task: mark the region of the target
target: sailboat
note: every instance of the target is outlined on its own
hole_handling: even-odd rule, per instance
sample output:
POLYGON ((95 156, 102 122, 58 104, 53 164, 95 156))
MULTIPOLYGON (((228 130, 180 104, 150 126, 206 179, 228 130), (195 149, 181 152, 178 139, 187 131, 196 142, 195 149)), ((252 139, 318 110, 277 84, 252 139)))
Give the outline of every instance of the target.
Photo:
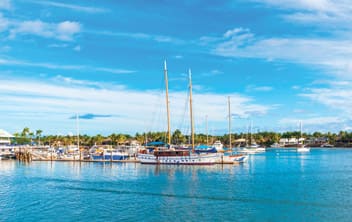
POLYGON ((223 155, 223 160, 228 161, 228 160, 231 161, 239 163, 243 163, 244 162, 248 159, 248 155, 240 154, 235 154, 234 155, 232 146, 231 129, 231 118, 232 120, 231 112, 231 108, 230 97, 228 97, 228 110, 229 114, 228 121, 229 127, 228 125, 229 137, 229 143, 230 155, 228 156, 223 155))
MULTIPOLYGON (((139 153, 138 158, 142 164, 166 164, 189 165, 211 165, 216 163, 218 159, 218 154, 202 153, 196 153, 194 143, 194 128, 192 106, 192 87, 191 72, 189 69, 189 87, 190 95, 189 99, 190 107, 191 132, 191 140, 192 144, 191 149, 187 149, 189 150, 171 148, 165 149, 156 149, 151 153, 139 153)), ((168 141, 169 145, 171 144, 170 123, 170 119, 168 93, 167 67, 167 66, 165 60, 164 65, 164 69, 166 92, 166 99, 168 126, 168 141)))
POLYGON ((250 154, 252 154, 261 153, 266 151, 266 148, 264 147, 262 147, 255 142, 252 137, 252 126, 253 124, 251 120, 250 125, 250 131, 249 129, 250 135, 250 145, 247 145, 243 150, 243 152, 250 154))
POLYGON ((195 152, 200 153, 212 153, 223 152, 223 145, 220 140, 215 141, 213 145, 209 146, 208 139, 208 120, 206 115, 206 144, 204 145, 199 145, 195 148, 195 152))
MULTIPOLYGON (((298 144, 297 148, 297 152, 309 152, 310 150, 310 148, 305 146, 303 143, 303 142, 302 140, 302 144, 298 144)), ((300 140, 302 137, 302 123, 300 120, 300 140)))

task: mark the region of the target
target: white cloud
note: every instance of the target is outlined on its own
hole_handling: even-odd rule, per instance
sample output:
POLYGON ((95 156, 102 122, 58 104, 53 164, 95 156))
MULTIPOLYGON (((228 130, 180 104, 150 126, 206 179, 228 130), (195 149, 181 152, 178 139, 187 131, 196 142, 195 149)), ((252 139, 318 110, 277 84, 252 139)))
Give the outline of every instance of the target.
POLYGON ((76 22, 67 21, 63 21, 65 22, 62 22, 57 25, 57 29, 58 39, 68 41, 72 40, 73 35, 74 35, 80 32, 81 28, 80 24, 76 22))
POLYGON ((61 65, 50 63, 37 63, 26 61, 19 60, 1 59, 0 57, 0 64, 3 65, 13 65, 20 66, 37 67, 49 69, 73 70, 80 71, 88 71, 105 72, 117 74, 129 74, 137 72, 133 70, 121 69, 110 68, 102 67, 95 67, 84 65, 61 65))
POLYGON ((351 81, 350 84, 344 85, 333 85, 322 87, 318 87, 307 89, 305 93, 301 93, 300 96, 307 98, 317 103, 324 105, 329 109, 333 110, 338 111, 339 116, 343 115, 346 116, 352 116, 352 90, 350 87, 352 83, 351 81))
POLYGON ((307 125, 307 126, 311 125, 315 126, 319 125, 336 124, 344 123, 345 121, 345 120, 335 116, 328 116, 326 117, 317 117, 301 119, 291 118, 284 118, 280 120, 279 121, 280 124, 294 125, 298 125, 301 120, 302 124, 303 125, 307 125))
POLYGON ((224 73, 222 71, 215 69, 210 71, 212 72, 211 73, 215 75, 218 75, 224 73))
POLYGON ((273 89, 272 87, 268 86, 261 86, 249 85, 246 87, 246 91, 256 91, 265 92, 272 91, 273 89))
POLYGON ((254 38, 254 34, 251 33, 249 29, 244 28, 240 27, 241 28, 236 28, 228 30, 221 36, 220 37, 216 36, 202 36, 199 40, 201 45, 206 45, 212 43, 217 43, 226 42, 231 43, 231 47, 239 47, 244 46, 251 42, 254 38))
POLYGON ((332 32, 336 31, 336 28, 342 28, 351 30, 350 24, 352 21, 351 12, 352 14, 352 6, 350 0, 284 0, 254 0, 252 1, 257 2, 282 9, 284 13, 282 17, 290 21, 297 22, 304 24, 308 24, 319 27, 324 27, 329 26, 334 29, 328 31, 332 32))
POLYGON ((296 9, 298 9, 306 11, 336 11, 334 3, 328 0, 250 0, 252 1, 274 6, 281 8, 296 9))
POLYGON ((13 26, 10 31, 10 38, 15 38, 18 34, 25 35, 34 35, 47 38, 54 38, 63 41, 72 41, 74 36, 80 32, 82 26, 78 22, 66 21, 59 23, 47 23, 40 20, 36 20, 32 21, 28 21, 16 22, 13 26))
POLYGON ((215 76, 223 74, 223 72, 217 69, 214 69, 210 71, 202 74, 204 76, 215 76))
POLYGON ((309 99, 313 103, 320 104, 326 106, 325 111, 329 111, 336 114, 332 117, 320 120, 316 119, 317 122, 321 122, 320 125, 326 124, 325 128, 330 129, 334 129, 336 131, 347 129, 351 126, 352 107, 352 100, 351 102, 352 94, 352 90, 351 88, 352 82, 344 81, 320 81, 320 84, 313 84, 314 87, 306 89, 305 92, 299 95, 303 97, 309 99))
POLYGON ((180 39, 175 38, 170 36, 158 35, 143 33, 135 33, 121 32, 101 31, 86 31, 86 32, 98 35, 102 35, 119 37, 130 38, 138 40, 146 40, 158 42, 162 43, 166 43, 181 44, 185 43, 185 41, 180 39))
POLYGON ((109 10, 103 8, 93 7, 84 6, 78 5, 68 4, 59 2, 47 1, 30 1, 33 3, 47 6, 51 6, 61 8, 68 9, 81 12, 90 13, 103 13, 109 11, 109 10))
POLYGON ((51 44, 47 46, 50 48, 65 48, 69 46, 68 44, 51 44))
POLYGON ((7 10, 11 9, 11 4, 10 0, 0 0, 0 9, 7 9, 7 10))
MULTIPOLYGON (((97 83, 91 83, 85 80, 76 80, 69 77, 58 76, 52 81, 43 81, 24 79, 15 79, 7 78, 1 80, 0 91, 3 95, 0 99, 2 106, 1 112, 6 112, 8 115, 0 115, 0 120, 2 124, 10 127, 18 126, 20 124, 27 124, 31 128, 36 128, 41 127, 45 132, 52 133, 57 133, 57 130, 69 133, 71 125, 75 125, 68 118, 75 113, 82 113, 105 114, 114 115, 109 119, 97 119, 90 121, 82 121, 82 133, 97 132, 97 126, 111 132, 114 130, 131 133, 140 132, 147 130, 165 130, 165 114, 155 115, 164 111, 164 95, 160 92, 148 90, 144 91, 131 90, 120 86, 111 87, 107 88, 103 87, 94 87, 97 83), (9 126, 12 121, 13 126, 9 126)), ((205 114, 213 121, 226 125, 227 105, 227 95, 211 93, 204 94, 194 93, 194 111, 196 122, 202 122, 205 114)), ((175 92, 170 92, 171 121, 173 130, 180 126, 180 122, 188 122, 188 113, 185 118, 184 108, 187 97, 187 92, 179 91, 175 92)), ((233 114, 242 115, 247 115, 251 113, 265 114, 271 107, 256 104, 251 99, 241 95, 233 94, 231 98, 233 106, 233 114)), ((24 127, 24 125, 18 127, 24 127)))
POLYGON ((236 36, 239 32, 231 30, 226 32, 223 36, 228 36, 230 31, 232 38, 219 37, 216 42, 211 43, 213 47, 212 53, 222 56, 227 57, 259 58, 265 60, 270 59, 303 64, 311 67, 324 69, 327 73, 336 75, 347 78, 351 78, 352 70, 352 61, 348 58, 352 58, 352 48, 347 46, 352 44, 351 40, 338 39, 332 40, 317 38, 272 38, 256 37, 252 34, 247 33, 249 30, 245 30, 246 34, 239 34, 238 38, 236 36))

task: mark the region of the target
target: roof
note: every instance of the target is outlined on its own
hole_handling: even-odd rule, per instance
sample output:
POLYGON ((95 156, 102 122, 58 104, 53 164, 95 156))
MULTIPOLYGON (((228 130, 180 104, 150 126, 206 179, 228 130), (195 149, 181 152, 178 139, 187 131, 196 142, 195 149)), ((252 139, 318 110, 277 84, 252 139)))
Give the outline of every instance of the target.
POLYGON ((15 137, 13 135, 2 129, 0 129, 0 138, 10 138, 15 137))

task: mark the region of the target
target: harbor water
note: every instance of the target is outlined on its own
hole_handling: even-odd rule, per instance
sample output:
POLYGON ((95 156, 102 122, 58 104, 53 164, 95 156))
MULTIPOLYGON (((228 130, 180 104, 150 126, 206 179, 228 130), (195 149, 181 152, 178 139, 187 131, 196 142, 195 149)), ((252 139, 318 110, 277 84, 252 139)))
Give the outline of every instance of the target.
POLYGON ((335 221, 352 221, 352 149, 312 149, 307 153, 298 153, 294 150, 272 149, 264 153, 250 156, 247 163, 240 165, 190 166, 143 165, 135 163, 40 162, 22 163, 16 161, 0 160, 0 221, 335 221))

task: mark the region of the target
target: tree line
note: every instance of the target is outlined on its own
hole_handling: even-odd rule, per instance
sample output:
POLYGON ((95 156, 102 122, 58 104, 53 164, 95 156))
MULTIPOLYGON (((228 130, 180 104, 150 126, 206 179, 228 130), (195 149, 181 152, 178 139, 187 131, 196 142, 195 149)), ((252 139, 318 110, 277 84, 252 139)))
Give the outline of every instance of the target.
MULTIPOLYGON (((342 131, 335 133, 330 132, 326 133, 317 132, 311 133, 305 133, 301 134, 298 130, 292 132, 285 132, 281 133, 275 132, 259 132, 251 134, 245 133, 235 133, 231 134, 232 144, 237 139, 245 139, 249 142, 254 141, 258 144, 269 146, 274 143, 278 143, 281 138, 297 138, 301 137, 306 138, 320 138, 322 137, 327 138, 332 145, 338 141, 346 141, 351 143, 352 139, 352 132, 342 131)), ((154 141, 167 142, 167 132, 146 132, 144 133, 137 133, 133 135, 117 133, 113 133, 107 136, 99 134, 91 136, 89 135, 79 135, 79 143, 84 146, 103 145, 101 144, 110 145, 114 145, 123 144, 129 141, 135 140, 142 144, 146 144, 144 143, 154 141)), ((20 132, 14 133, 13 144, 31 144, 44 145, 61 146, 76 145, 78 142, 77 136, 69 135, 43 135, 43 131, 39 129, 32 132, 27 126, 20 132)), ((219 140, 225 144, 229 144, 229 134, 219 135, 215 135, 195 134, 195 144, 212 144, 214 141, 219 140)), ((178 129, 172 133, 172 144, 189 144, 190 139, 190 135, 185 135, 178 129)))

